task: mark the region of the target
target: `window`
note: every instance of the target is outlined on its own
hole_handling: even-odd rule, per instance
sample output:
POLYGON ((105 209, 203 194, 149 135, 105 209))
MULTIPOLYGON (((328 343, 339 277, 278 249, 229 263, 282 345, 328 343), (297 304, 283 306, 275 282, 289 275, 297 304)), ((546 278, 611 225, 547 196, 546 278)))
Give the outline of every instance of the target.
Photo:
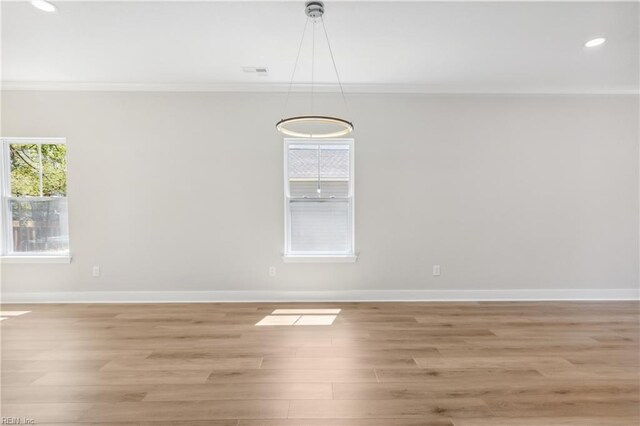
POLYGON ((2 139, 2 216, 3 228, 2 255, 7 256, 68 256, 69 250, 68 215, 67 210, 67 161, 65 140, 57 138, 48 139, 38 138, 2 139))
POLYGON ((285 229, 285 259, 298 257, 339 258, 354 258, 354 254, 353 151, 353 140, 309 140, 287 139, 285 143, 285 229))

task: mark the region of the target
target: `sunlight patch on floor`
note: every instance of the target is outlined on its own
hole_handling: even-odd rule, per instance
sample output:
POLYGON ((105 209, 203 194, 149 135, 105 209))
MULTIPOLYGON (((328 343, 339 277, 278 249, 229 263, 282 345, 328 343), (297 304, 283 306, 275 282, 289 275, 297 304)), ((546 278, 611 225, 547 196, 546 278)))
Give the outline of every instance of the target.
POLYGON ((335 320, 337 316, 335 315, 302 315, 298 321, 294 325, 298 326, 301 325, 332 325, 335 320))
POLYGON ((340 313, 341 309, 277 309, 272 312, 272 315, 287 314, 312 314, 319 315, 332 314, 336 315, 340 313))
POLYGON ((14 317, 30 313, 32 311, 0 311, 0 321, 8 319, 12 317, 14 317))
POLYGON ((254 325, 258 326, 305 326, 332 325, 341 311, 341 309, 275 309, 271 315, 267 315, 254 325))
POLYGON ((0 316, 5 317, 13 316, 17 316, 29 313, 32 311, 0 311, 0 316))
POLYGON ((268 315, 254 325, 259 326, 279 325, 280 326, 293 325, 301 317, 298 315, 282 315, 276 316, 272 315, 268 315))

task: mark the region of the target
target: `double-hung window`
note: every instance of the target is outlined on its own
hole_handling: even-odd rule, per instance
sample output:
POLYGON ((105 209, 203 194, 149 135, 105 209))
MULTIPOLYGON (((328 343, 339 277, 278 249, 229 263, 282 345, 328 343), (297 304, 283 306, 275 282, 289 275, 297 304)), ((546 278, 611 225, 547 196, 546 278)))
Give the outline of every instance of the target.
POLYGON ((2 142, 1 181, 2 203, 2 255, 6 257, 34 257, 43 258, 60 256, 69 257, 69 241, 67 203, 67 160, 65 140, 60 138, 3 138, 2 142))
POLYGON ((355 260, 354 251, 354 149, 354 144, 352 139, 314 140, 286 139, 285 144, 285 259, 306 258, 355 260))

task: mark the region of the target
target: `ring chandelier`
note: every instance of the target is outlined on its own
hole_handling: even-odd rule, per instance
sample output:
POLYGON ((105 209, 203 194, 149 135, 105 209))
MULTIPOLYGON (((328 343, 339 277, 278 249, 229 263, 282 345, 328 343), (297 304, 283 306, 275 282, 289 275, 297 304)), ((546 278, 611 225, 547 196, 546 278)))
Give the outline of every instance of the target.
POLYGON ((344 104, 346 105, 346 99, 344 93, 323 19, 324 9, 324 3, 317 1, 310 1, 305 4, 305 12, 307 19, 303 32, 285 102, 285 111, 288 102, 306 31, 309 21, 312 23, 311 102, 311 112, 307 115, 300 115, 283 118, 276 123, 276 129, 283 134, 294 137, 307 138, 331 138, 349 135, 354 129, 353 123, 346 119, 334 116, 320 115, 313 114, 314 78, 315 34, 316 22, 320 22, 324 33, 333 66, 344 104))

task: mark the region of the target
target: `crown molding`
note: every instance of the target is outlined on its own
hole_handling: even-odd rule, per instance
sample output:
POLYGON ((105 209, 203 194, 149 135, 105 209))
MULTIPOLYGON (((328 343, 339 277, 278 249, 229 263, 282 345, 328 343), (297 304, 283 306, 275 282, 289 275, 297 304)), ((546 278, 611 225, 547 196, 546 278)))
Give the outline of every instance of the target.
MULTIPOLYGON (((196 92, 243 93, 286 93, 289 89, 289 83, 117 83, 95 82, 26 82, 7 81, 0 84, 2 91, 86 91, 109 92, 196 92)), ((640 87, 623 87, 611 89, 595 88, 575 88, 571 89, 536 87, 515 87, 507 88, 484 86, 408 84, 344 84, 343 89, 348 94, 459 94, 490 95, 494 94, 517 95, 640 95, 640 87)), ((314 91, 325 93, 340 93, 340 87, 334 84, 313 84, 314 91)), ((295 84, 291 92, 305 93, 310 91, 311 84, 295 84)))
MULTIPOLYGON (((609 3, 617 2, 626 3, 631 3, 639 1, 637 0, 491 0, 500 3, 508 3, 518 1, 528 3, 543 3, 558 2, 560 1, 570 3, 594 3, 592 2, 609 3)), ((290 2, 294 0, 205 0, 209 2, 221 2, 240 3, 249 1, 260 2, 290 2)), ((358 3, 363 2, 371 3, 372 2, 385 2, 390 0, 332 0, 333 3, 350 2, 358 3)), ((485 2, 488 0, 444 0, 451 3, 465 2, 478 3, 485 2)), ((442 2, 443 0, 403 0, 403 1, 412 3, 419 2, 442 2)), ((127 0, 136 3, 144 3, 158 1, 156 0, 127 0)), ((172 2, 181 3, 191 2, 194 0, 167 0, 172 2)), ((9 3, 16 2, 24 2, 24 0, 2 0, 0 1, 9 3)), ((89 3, 96 2, 103 2, 106 0, 81 0, 89 3)), ((77 1, 79 0, 57 0, 60 2, 66 2, 77 1)))

